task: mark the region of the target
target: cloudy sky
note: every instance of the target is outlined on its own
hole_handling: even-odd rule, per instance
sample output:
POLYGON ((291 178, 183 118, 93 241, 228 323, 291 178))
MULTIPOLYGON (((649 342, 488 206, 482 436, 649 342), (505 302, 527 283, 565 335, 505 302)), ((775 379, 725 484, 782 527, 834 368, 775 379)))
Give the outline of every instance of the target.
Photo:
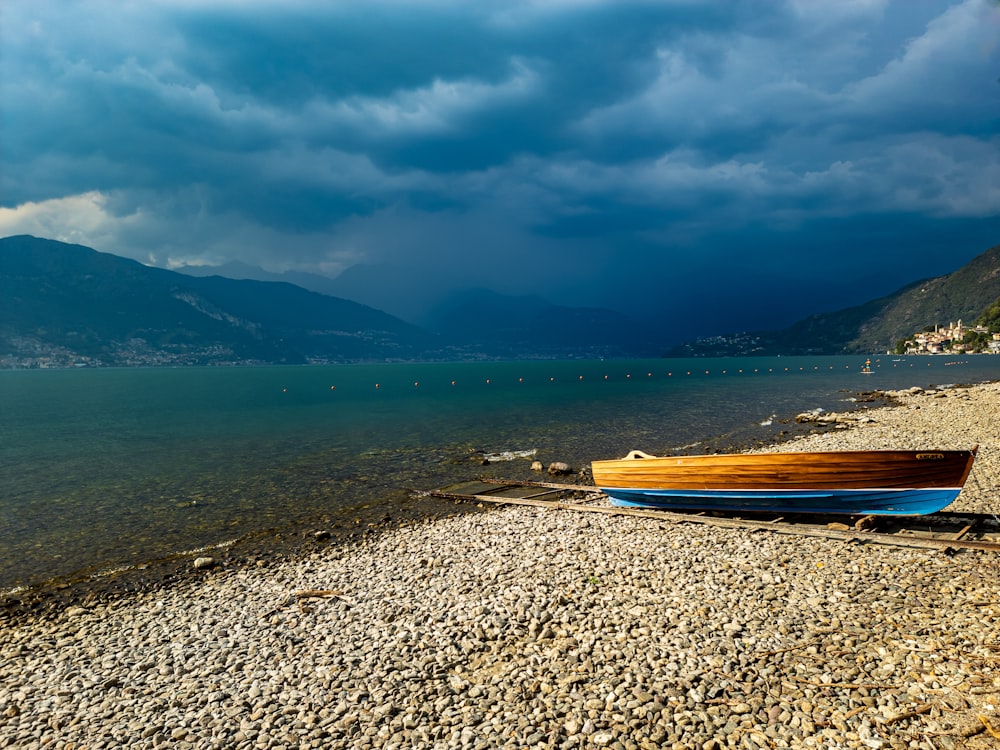
POLYGON ((583 0, 262 2, 226 0, 5 0, 0 7, 0 236, 25 233, 78 243, 166 267, 241 261, 273 271, 309 271, 334 277, 354 265, 354 297, 413 318, 441 291, 484 286, 508 294, 540 294, 558 303, 610 307, 701 334, 787 325, 806 315, 868 301, 918 279, 950 272, 1000 241, 1000 8, 994 0, 583 0))

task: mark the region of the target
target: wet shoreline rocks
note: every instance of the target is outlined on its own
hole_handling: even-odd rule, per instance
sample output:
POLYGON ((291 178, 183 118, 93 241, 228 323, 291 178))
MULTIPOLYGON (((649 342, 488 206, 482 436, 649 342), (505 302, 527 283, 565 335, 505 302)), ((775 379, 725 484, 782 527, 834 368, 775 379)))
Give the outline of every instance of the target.
MULTIPOLYGON (((996 554, 966 551, 951 554, 625 517, 512 507, 395 525, 373 534, 257 566, 229 567, 224 558, 171 586, 4 625, 0 633, 0 748, 138 747, 239 748, 688 748, 990 748, 1000 724, 1000 569, 996 554)), ((875 411, 872 422, 785 443, 779 450, 828 450, 874 447, 981 447, 972 478, 956 504, 963 512, 1000 513, 1000 386, 994 385, 902 396, 899 406, 875 411)))

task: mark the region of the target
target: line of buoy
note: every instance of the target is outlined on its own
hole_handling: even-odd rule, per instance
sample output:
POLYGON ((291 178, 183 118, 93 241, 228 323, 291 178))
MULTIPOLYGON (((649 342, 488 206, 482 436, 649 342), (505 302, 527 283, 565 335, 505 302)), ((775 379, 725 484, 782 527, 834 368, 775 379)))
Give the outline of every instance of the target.
MULTIPOLYGON (((950 361, 943 363, 945 367, 968 364, 968 361, 950 361)), ((674 371, 666 371, 665 376, 671 379, 675 375, 674 371)), ((632 373, 627 373, 623 376, 626 381, 632 381, 632 373)), ((485 385, 492 385, 493 378, 484 378, 485 385)), ((579 374, 577 380, 582 383, 587 377, 583 374, 579 374)), ((601 377, 605 381, 611 381, 611 375, 605 374, 601 377)), ((695 374, 693 370, 687 370, 684 374, 689 377, 695 374)), ((421 381, 414 381, 412 387, 417 388, 421 386, 421 381)), ((382 384, 377 381, 374 385, 376 390, 381 390, 382 384)), ((331 384, 329 388, 332 393, 337 390, 337 385, 331 384)), ((554 383, 558 379, 554 376, 550 376, 547 381, 554 383)), ((780 372, 793 372, 792 368, 784 367, 780 372)), ((763 371, 759 368, 753 368, 752 373, 759 374, 763 371)), ((525 383, 525 378, 521 376, 517 378, 517 383, 525 383)), ((450 381, 450 386, 458 386, 458 381, 454 379, 450 381)), ((729 370, 724 369, 718 372, 722 375, 730 374, 729 370)), ((771 374, 775 373, 775 368, 767 368, 766 373, 771 374)), ((812 372, 818 372, 821 368, 817 365, 812 367, 812 372)), ((736 373, 741 374, 748 372, 741 368, 737 368, 736 373)), ((703 374, 707 376, 712 375, 712 370, 706 369, 703 374)), ((654 372, 649 371, 646 378, 654 378, 654 372)), ((844 365, 844 370, 852 370, 852 365, 844 365)), ((797 372, 806 372, 806 367, 799 367, 797 372)), ((832 364, 827 367, 831 371, 835 369, 832 364)), ((289 388, 283 387, 282 392, 287 393, 289 388)), ((928 361, 927 366, 931 367, 934 363, 928 361)), ((893 363, 893 368, 897 367, 897 363, 893 363)), ((912 369, 914 363, 908 363, 912 369)), ((876 368, 881 366, 877 363, 876 368)))

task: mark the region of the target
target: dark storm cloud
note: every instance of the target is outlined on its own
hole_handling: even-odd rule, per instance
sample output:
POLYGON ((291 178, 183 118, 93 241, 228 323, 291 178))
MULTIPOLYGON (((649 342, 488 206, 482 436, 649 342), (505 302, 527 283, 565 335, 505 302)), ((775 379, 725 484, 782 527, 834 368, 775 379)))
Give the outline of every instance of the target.
MULTIPOLYGON (((799 291, 822 284, 825 310, 870 299, 920 277, 953 270, 1000 239, 1000 11, 988 0, 785 2, 342 2, 34 2, 11 0, 1 7, 0 234, 27 232, 79 242, 160 264, 241 260, 275 270, 291 268, 336 274, 355 263, 372 264, 429 289, 475 285, 665 314, 708 330, 726 329, 726 315, 754 327, 783 324, 815 311, 816 295, 799 291), (850 278, 863 268, 865 285, 850 278)), ((399 313, 416 314, 420 305, 395 297, 399 313)))

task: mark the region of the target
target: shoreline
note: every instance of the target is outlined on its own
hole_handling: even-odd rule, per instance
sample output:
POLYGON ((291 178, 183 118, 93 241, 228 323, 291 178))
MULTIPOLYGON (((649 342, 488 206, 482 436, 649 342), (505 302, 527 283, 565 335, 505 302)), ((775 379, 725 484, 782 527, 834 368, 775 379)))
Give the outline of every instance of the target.
MULTIPOLYGON (((525 417, 453 430, 448 424, 444 443, 418 438, 418 429, 397 444, 395 436, 362 437, 344 448, 334 439, 321 438, 314 451, 300 452, 302 426, 296 426, 270 450, 268 439, 243 445, 228 456, 224 440, 209 440, 195 457, 188 454, 187 430, 168 430, 162 441, 167 449, 147 465, 141 453, 128 466, 142 467, 119 474, 103 448, 93 454, 97 472, 91 477, 85 464, 49 468, 54 496, 33 487, 38 464, 29 460, 21 483, 14 486, 14 525, 8 529, 12 556, 0 589, 0 618, 11 593, 36 610, 49 591, 65 601, 81 586, 128 593, 149 585, 137 579, 169 578, 171 565, 183 576, 182 552, 238 539, 221 557, 234 563, 246 547, 248 559, 315 549, 312 533, 360 516, 363 524, 384 528, 383 516, 395 516, 405 490, 424 490, 475 477, 480 468, 467 460, 466 449, 540 448, 544 462, 560 461, 585 468, 593 458, 612 458, 636 447, 652 453, 737 452, 786 439, 809 426, 779 424, 783 415, 793 419, 794 409, 820 407, 836 411, 868 407, 852 402, 861 388, 888 387, 998 376, 994 360, 955 368, 888 364, 880 381, 855 374, 857 362, 842 358, 799 358, 687 363, 690 378, 649 365, 665 383, 650 390, 665 395, 647 412, 643 398, 623 410, 594 401, 569 399, 570 412, 562 408, 564 396, 545 397, 537 427, 525 403, 525 417), (717 403, 699 397, 695 409, 671 401, 689 387, 701 394, 701 368, 717 380, 723 398, 717 403), (185 460, 198 457, 192 471, 185 473, 185 460), (747 389, 736 382, 740 377, 746 367, 747 389), (67 510, 64 515, 48 516, 54 508, 67 510), (608 437, 606 424, 620 426, 608 437)), ((616 368, 599 363, 545 363, 528 373, 512 366, 499 375, 521 374, 571 385, 559 393, 576 393, 577 373, 583 373, 596 398, 602 392, 600 372, 618 382, 642 362, 616 368)), ((319 388, 312 379, 293 382, 252 372, 254 386, 274 395, 286 385, 328 401, 327 376, 319 388)), ((101 379, 92 385, 99 393, 115 393, 123 385, 116 380, 101 379)), ((521 461, 501 465, 502 478, 529 479, 538 475, 507 473, 521 461)), ((127 391, 136 396, 161 382, 143 382, 127 391)), ((487 412, 498 403, 492 396, 484 401, 487 412)), ((23 403, 50 403, 39 398, 22 398, 23 403)), ((632 378, 633 383, 645 389, 645 378, 632 378)), ((47 476, 38 476, 38 487, 47 486, 47 476)), ((406 393, 417 393, 405 376, 406 393)), ((615 394, 631 392, 617 384, 615 394)), ((25 449, 35 454, 26 436, 25 449)))
MULTIPOLYGON (((213 556, 219 567, 234 569, 293 561, 327 547, 349 544, 409 524, 434 521, 452 515, 485 510, 463 502, 430 498, 414 499, 411 491, 430 488, 420 487, 387 492, 380 500, 368 502, 334 521, 325 515, 284 527, 261 530, 236 538, 147 560, 139 564, 109 569, 85 569, 66 576, 58 576, 33 585, 0 590, 0 624, 49 617, 71 606, 92 606, 99 602, 131 597, 179 585, 200 575, 191 566, 199 555, 213 556)), ((675 449, 677 453, 719 452, 737 453, 778 447, 814 432, 825 433, 844 426, 814 421, 798 421, 791 412, 774 420, 773 429, 764 437, 747 438, 748 427, 675 449)), ((851 398, 852 407, 843 415, 892 407, 898 402, 883 391, 857 391, 851 398)), ((527 469, 529 461, 514 461, 492 465, 503 478, 537 480, 540 475, 527 469)), ((561 481, 590 483, 589 466, 584 466, 561 481)))
MULTIPOLYGON (((550 748, 608 747, 719 750, 729 747, 994 747, 1000 720, 1000 568, 995 552, 944 553, 609 516, 508 507, 406 522, 290 556, 200 570, 166 585, 13 621, 0 630, 0 747, 87 746, 285 748, 521 747, 550 748)), ((979 457, 955 509, 1000 514, 1000 383, 898 394, 899 405, 866 411, 838 427, 771 447, 778 450, 846 449, 879 444, 939 448, 980 446, 979 457)))
POLYGON ((472 511, 473 507, 442 500, 394 503, 388 498, 380 503, 373 503, 335 524, 303 523, 280 529, 266 529, 234 539, 195 549, 179 551, 171 555, 120 568, 81 572, 75 575, 54 578, 35 585, 16 588, 0 593, 0 627, 13 623, 54 617, 66 608, 74 606, 86 607, 149 594, 199 580, 205 574, 192 568, 197 557, 210 556, 215 562, 213 568, 233 570, 292 562, 326 548, 354 544, 390 529, 413 523, 430 522, 452 515, 472 511))

